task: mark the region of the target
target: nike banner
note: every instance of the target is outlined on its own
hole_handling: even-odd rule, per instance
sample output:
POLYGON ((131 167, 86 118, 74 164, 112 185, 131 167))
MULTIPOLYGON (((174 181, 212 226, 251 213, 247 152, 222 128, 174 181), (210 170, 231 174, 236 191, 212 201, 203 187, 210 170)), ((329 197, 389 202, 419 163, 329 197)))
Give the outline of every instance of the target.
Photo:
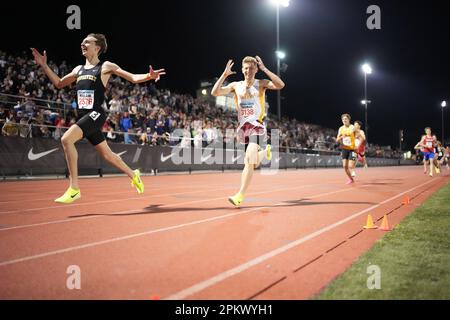
MULTIPOLYGON (((244 166, 245 153, 243 149, 233 150, 224 150, 219 146, 200 149, 189 148, 183 149, 177 147, 161 146, 150 146, 117 144, 109 143, 111 150, 120 156, 132 169, 139 168, 143 173, 158 172, 181 171, 186 172, 202 170, 220 171, 225 170, 241 170, 244 166)), ((53 139, 42 139, 38 138, 26 139, 18 137, 8 137, 0 136, 0 175, 5 176, 44 175, 66 175, 67 168, 63 149, 60 142, 53 139)), ((285 153, 279 152, 273 148, 271 161, 264 160, 261 165, 262 168, 280 169, 329 168, 342 167, 342 161, 340 155, 323 155, 313 151, 307 154, 299 153, 285 153)), ((108 163, 100 156, 92 145, 84 139, 76 144, 78 155, 78 166, 80 175, 96 175, 100 173, 119 173, 120 171, 108 163)), ((382 166, 415 165, 415 161, 409 160, 374 158, 367 158, 369 167, 382 166)))

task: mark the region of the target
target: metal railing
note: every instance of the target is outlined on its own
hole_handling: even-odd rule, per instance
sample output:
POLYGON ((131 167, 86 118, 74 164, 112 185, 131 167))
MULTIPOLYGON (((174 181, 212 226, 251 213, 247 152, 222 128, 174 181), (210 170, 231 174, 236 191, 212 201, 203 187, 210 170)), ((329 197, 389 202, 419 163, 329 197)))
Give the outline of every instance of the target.
POLYGON ((3 93, 0 93, 0 103, 7 105, 15 106, 19 104, 21 106, 26 105, 28 101, 33 101, 35 107, 48 110, 55 110, 63 113, 64 119, 67 115, 67 110, 73 109, 71 103, 61 102, 43 99, 26 96, 15 95, 3 93))

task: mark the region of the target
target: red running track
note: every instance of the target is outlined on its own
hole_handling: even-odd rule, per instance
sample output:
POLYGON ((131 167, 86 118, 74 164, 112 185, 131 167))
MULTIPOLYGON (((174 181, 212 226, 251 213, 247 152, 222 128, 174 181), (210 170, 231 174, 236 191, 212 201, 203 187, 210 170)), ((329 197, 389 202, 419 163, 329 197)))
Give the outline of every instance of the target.
POLYGON ((244 205, 239 210, 230 206, 226 197, 236 192, 240 179, 240 173, 217 173, 144 177, 146 193, 139 196, 125 177, 81 179, 82 198, 71 205, 59 205, 52 201, 68 187, 66 180, 0 182, 0 299, 150 299, 155 296, 164 299, 308 299, 344 271, 385 233, 379 230, 362 230, 369 212, 379 224, 384 214, 388 214, 390 223, 394 225, 449 181, 449 171, 433 178, 423 174, 420 166, 359 169, 356 184, 348 186, 342 169, 280 171, 274 175, 255 174, 244 205), (68 266, 79 266, 81 289, 67 289, 68 266), (411 204, 401 205, 405 195, 412 199, 411 204))

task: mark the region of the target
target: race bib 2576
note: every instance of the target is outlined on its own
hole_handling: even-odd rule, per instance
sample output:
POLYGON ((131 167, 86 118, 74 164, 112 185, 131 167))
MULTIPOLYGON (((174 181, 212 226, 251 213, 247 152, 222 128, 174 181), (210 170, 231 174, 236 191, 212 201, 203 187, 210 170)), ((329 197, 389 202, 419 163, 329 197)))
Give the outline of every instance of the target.
POLYGON ((94 105, 94 90, 78 90, 77 92, 78 106, 81 109, 92 109, 94 105))

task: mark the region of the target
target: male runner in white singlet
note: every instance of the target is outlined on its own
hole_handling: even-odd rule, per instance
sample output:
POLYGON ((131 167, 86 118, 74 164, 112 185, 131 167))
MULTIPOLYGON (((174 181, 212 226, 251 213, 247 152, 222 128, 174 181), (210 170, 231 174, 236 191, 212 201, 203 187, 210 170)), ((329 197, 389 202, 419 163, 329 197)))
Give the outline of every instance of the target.
POLYGON ((241 182, 240 191, 228 199, 233 205, 238 206, 242 203, 246 191, 253 175, 254 169, 259 166, 264 157, 271 160, 271 148, 268 144, 266 149, 261 151, 258 140, 266 135, 266 127, 264 123, 264 119, 266 114, 265 105, 265 92, 267 89, 274 90, 280 90, 284 87, 284 83, 280 78, 265 67, 262 61, 258 56, 254 57, 246 56, 242 62, 242 72, 245 78, 243 81, 233 82, 223 87, 223 83, 228 76, 237 73, 231 70, 234 64, 232 60, 229 60, 223 73, 214 86, 211 93, 215 96, 219 96, 234 93, 238 114, 239 125, 237 131, 239 142, 246 144, 245 165, 242 175, 241 182), (258 71, 258 67, 262 71, 271 79, 269 80, 260 80, 254 78, 258 71))

